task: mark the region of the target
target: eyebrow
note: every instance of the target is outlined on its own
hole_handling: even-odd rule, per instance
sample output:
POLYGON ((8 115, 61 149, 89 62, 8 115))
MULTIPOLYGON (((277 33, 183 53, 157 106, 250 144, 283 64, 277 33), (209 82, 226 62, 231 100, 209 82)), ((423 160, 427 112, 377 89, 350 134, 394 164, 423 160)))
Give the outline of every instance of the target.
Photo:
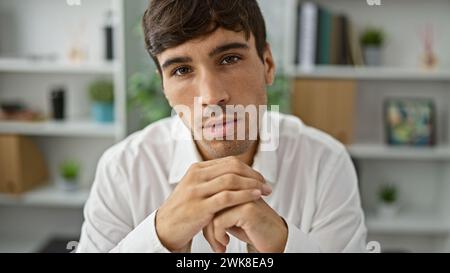
MULTIPOLYGON (((232 42, 234 43, 230 43, 218 46, 211 51, 208 55, 211 57, 227 51, 233 49, 249 49, 249 47, 247 44, 238 42, 232 42)), ((178 57, 170 58, 162 64, 162 68, 163 70, 172 65, 175 64, 192 62, 192 58, 188 57, 182 57, 178 57)))
POLYGON ((234 43, 230 43, 222 45, 221 45, 213 49, 209 54, 210 57, 212 57, 219 54, 232 49, 249 49, 249 46, 246 44, 245 43, 233 42, 234 43))
POLYGON ((183 63, 185 63, 192 62, 192 58, 188 57, 174 57, 169 59, 162 64, 162 69, 165 69, 170 66, 174 64, 183 63))

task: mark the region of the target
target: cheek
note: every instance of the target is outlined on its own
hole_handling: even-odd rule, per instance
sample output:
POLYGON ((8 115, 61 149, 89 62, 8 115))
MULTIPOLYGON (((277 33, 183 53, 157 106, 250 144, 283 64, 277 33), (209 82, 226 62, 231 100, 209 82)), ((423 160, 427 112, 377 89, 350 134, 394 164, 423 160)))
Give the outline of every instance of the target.
POLYGON ((189 89, 193 89, 188 85, 182 85, 178 83, 167 83, 165 86, 164 92, 167 99, 172 107, 174 108, 177 106, 185 106, 190 107, 193 105, 194 93, 189 89))
POLYGON ((264 76, 257 68, 253 70, 249 69, 244 72, 237 73, 233 78, 228 81, 230 83, 229 88, 233 104, 241 104, 246 105, 250 104, 261 105, 265 105, 267 98, 266 88, 264 76))

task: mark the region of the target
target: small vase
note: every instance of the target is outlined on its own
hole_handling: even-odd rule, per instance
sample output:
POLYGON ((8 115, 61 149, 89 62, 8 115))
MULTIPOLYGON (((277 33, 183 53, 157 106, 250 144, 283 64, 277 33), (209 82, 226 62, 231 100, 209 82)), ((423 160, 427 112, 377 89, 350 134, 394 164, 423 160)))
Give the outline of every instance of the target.
POLYGON ((431 51, 426 51, 428 52, 425 52, 422 58, 422 65, 424 69, 428 70, 432 70, 436 68, 438 63, 438 60, 435 53, 431 51))
POLYGON ((92 106, 92 113, 94 120, 100 123, 110 123, 114 121, 114 104, 112 103, 105 103, 95 102, 92 106))
POLYGON ((365 47, 364 48, 364 54, 365 64, 368 66, 380 66, 381 64, 381 47, 371 46, 367 46, 365 47))

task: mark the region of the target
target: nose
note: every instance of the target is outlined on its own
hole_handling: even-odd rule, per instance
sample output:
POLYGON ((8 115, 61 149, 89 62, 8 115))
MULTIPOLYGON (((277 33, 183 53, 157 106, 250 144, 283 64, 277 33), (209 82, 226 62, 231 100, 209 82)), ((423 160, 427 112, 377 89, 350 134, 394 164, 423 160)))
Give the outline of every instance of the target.
POLYGON ((230 95, 226 90, 226 83, 222 82, 214 73, 208 72, 204 72, 200 80, 198 85, 199 95, 201 97, 203 106, 214 105, 226 105, 230 99, 230 95))

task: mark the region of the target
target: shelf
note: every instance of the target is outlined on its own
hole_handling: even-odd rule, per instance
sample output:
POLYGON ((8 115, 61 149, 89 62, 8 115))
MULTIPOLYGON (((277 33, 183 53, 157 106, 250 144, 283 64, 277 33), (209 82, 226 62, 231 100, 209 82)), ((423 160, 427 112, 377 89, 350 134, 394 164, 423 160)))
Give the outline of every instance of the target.
POLYGON ((21 195, 12 195, 0 193, 0 205, 7 205, 30 206, 38 207, 77 208, 82 208, 87 199, 89 195, 89 190, 82 189, 71 192, 65 191, 54 186, 45 186, 29 192, 25 193, 21 195))
POLYGON ((114 137, 116 132, 116 128, 115 124, 101 124, 90 121, 66 121, 58 122, 54 121, 36 122, 20 122, 0 121, 0 134, 17 134, 37 136, 71 136, 110 137, 114 137))
POLYGON ((19 236, 8 236, 2 235, 0 238, 0 253, 33 253, 39 250, 39 249, 45 242, 45 240, 41 239, 32 238, 30 235, 30 238, 19 236))
POLYGON ((291 68, 288 74, 293 77, 304 78, 320 78, 343 79, 370 80, 420 80, 424 81, 429 80, 431 81, 440 80, 450 81, 450 70, 443 70, 429 71, 412 68, 380 67, 362 67, 340 66, 317 66, 309 70, 303 70, 299 67, 291 68))
POLYGON ((411 160, 450 160, 450 146, 422 147, 394 147, 381 144, 354 144, 347 147, 349 152, 354 158, 365 159, 388 159, 411 160))
POLYGON ((446 234, 450 232, 450 225, 436 215, 429 213, 399 213, 399 215, 392 219, 382 219, 375 216, 367 216, 366 223, 369 233, 384 234, 431 234, 429 235, 438 234, 446 234))
POLYGON ((109 63, 101 63, 93 64, 89 63, 83 64, 75 64, 56 62, 35 61, 23 59, 16 59, 0 58, 0 72, 17 73, 41 73, 84 74, 113 74, 115 70, 115 65, 113 62, 109 63))

